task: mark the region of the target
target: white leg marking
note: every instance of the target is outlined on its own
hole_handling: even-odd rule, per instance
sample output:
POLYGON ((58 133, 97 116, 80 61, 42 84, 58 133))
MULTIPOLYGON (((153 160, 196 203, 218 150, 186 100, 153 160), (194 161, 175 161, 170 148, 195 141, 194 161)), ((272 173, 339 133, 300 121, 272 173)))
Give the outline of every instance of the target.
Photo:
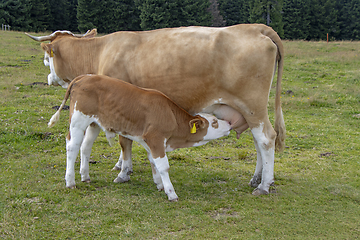
POLYGON ((168 197, 168 200, 172 201, 176 201, 178 200, 178 196, 176 194, 173 186, 170 180, 169 173, 168 174, 169 169, 169 165, 167 156, 166 155, 162 158, 161 157, 154 159, 151 157, 152 160, 154 165, 158 171, 160 175, 164 188, 164 190, 168 197))
MULTIPOLYGON (((131 156, 130 159, 124 159, 123 157, 124 155, 122 151, 120 157, 121 159, 122 157, 121 164, 121 170, 117 177, 114 181, 115 183, 119 183, 126 182, 130 180, 130 175, 133 171, 132 169, 132 165, 131 156)), ((120 158, 119 160, 118 164, 120 162, 120 158)), ((130 150, 131 152, 131 149, 130 150)))
POLYGON ((262 175, 262 171, 263 167, 262 163, 262 159, 259 147, 257 142, 255 138, 253 138, 257 154, 257 161, 256 165, 255 172, 252 179, 250 180, 249 185, 252 187, 256 188, 261 183, 262 175))
POLYGON ((81 181, 86 182, 90 182, 89 169, 89 161, 93 144, 100 132, 101 128, 98 125, 92 126, 90 124, 86 130, 85 136, 81 145, 80 151, 81 153, 81 163, 80 167, 81 181))
POLYGON ((122 163, 124 158, 124 154, 122 150, 121 150, 119 159, 117 163, 115 165, 112 170, 116 171, 121 170, 122 163))
POLYGON ((70 140, 66 143, 67 155, 67 164, 65 177, 66 183, 66 187, 73 188, 75 187, 75 161, 77 156, 79 152, 80 147, 84 137, 84 133, 86 129, 92 121, 92 119, 80 112, 75 110, 72 117, 70 125, 70 140))
MULTIPOLYGON (((254 138, 258 147, 257 149, 260 153, 261 157, 262 169, 261 182, 254 191, 253 194, 256 195, 264 194, 268 194, 270 186, 274 181, 274 153, 275 139, 271 139, 267 138, 263 131, 264 127, 264 123, 261 123, 259 127, 251 129, 254 138)), ((256 167, 255 175, 260 169, 261 165, 256 167)))
POLYGON ((70 141, 67 141, 67 147, 66 145, 67 153, 67 158, 66 173, 65 177, 66 183, 66 187, 70 188, 74 188, 75 186, 75 161, 79 151, 82 140, 83 140, 84 130, 76 128, 72 128, 70 132, 71 136, 71 137, 70 141))
POLYGON ((148 151, 148 159, 150 160, 152 171, 154 183, 157 185, 157 188, 159 191, 164 190, 164 186, 159 172, 155 165, 154 164, 154 159, 153 159, 151 154, 148 151))

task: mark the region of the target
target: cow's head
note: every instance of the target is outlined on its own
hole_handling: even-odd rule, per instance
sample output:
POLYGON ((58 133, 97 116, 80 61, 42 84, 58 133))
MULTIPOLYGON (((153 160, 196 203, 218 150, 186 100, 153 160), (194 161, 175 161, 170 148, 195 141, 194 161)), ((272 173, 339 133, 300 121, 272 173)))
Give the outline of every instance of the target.
POLYGON ((67 88, 69 83, 67 79, 62 79, 56 74, 55 69, 54 62, 54 58, 56 55, 56 43, 59 39, 67 37, 86 38, 91 38, 96 36, 98 30, 95 29, 87 31, 85 34, 74 34, 69 31, 57 31, 47 36, 43 36, 37 37, 31 35, 27 33, 24 33, 31 38, 36 41, 42 42, 41 46, 45 53, 44 56, 44 65, 50 67, 50 73, 48 76, 48 84, 57 86, 59 85, 63 87, 63 88, 67 88), (50 41, 50 43, 42 43, 45 41, 50 41))
POLYGON ((211 140, 226 136, 230 134, 231 127, 229 122, 222 120, 218 119, 214 116, 211 114, 203 113, 198 114, 200 115, 194 116, 196 117, 189 122, 190 128, 191 133, 195 135, 199 132, 200 132, 201 138, 192 146, 199 146, 204 144, 210 141, 211 140))

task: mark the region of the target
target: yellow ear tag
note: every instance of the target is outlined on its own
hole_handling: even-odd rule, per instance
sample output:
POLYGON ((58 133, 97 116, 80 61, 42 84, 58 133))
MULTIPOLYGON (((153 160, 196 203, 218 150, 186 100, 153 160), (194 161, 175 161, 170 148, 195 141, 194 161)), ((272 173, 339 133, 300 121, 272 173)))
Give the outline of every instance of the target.
POLYGON ((51 49, 50 53, 50 57, 53 57, 54 56, 53 49, 51 49))
POLYGON ((191 129, 190 133, 195 134, 196 132, 196 128, 195 123, 194 123, 192 128, 191 129))

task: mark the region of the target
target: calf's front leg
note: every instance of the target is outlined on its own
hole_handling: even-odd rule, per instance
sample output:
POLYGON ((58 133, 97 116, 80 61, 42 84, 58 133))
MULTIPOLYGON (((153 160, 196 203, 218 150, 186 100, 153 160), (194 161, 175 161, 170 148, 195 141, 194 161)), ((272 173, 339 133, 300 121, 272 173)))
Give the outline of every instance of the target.
POLYGON ((153 158, 151 152, 149 158, 149 159, 152 165, 154 165, 157 172, 154 176, 154 180, 157 185, 159 190, 159 184, 161 187, 161 182, 160 184, 157 174, 161 175, 160 176, 161 180, 164 190, 168 197, 168 200, 173 201, 178 201, 178 197, 170 180, 169 173, 169 164, 168 159, 164 150, 164 157, 161 157, 153 158))

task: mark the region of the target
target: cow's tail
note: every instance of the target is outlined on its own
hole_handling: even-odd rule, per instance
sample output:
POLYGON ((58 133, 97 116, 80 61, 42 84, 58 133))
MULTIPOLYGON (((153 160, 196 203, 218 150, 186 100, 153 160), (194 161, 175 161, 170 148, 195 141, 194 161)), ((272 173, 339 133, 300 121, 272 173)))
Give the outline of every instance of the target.
POLYGON ((65 94, 64 99, 62 102, 62 103, 57 111, 51 118, 48 124, 49 129, 51 127, 52 127, 59 121, 60 117, 60 113, 68 99, 70 95, 71 90, 75 82, 76 82, 83 77, 79 77, 75 79, 69 84, 69 85, 65 94))
POLYGON ((281 104, 281 83, 283 71, 284 59, 284 50, 283 45, 279 36, 274 30, 269 27, 267 27, 263 34, 269 37, 276 45, 278 50, 277 57, 277 81, 276 85, 275 106, 275 129, 277 136, 275 142, 275 147, 276 151, 281 152, 284 150, 285 146, 286 131, 281 104))

